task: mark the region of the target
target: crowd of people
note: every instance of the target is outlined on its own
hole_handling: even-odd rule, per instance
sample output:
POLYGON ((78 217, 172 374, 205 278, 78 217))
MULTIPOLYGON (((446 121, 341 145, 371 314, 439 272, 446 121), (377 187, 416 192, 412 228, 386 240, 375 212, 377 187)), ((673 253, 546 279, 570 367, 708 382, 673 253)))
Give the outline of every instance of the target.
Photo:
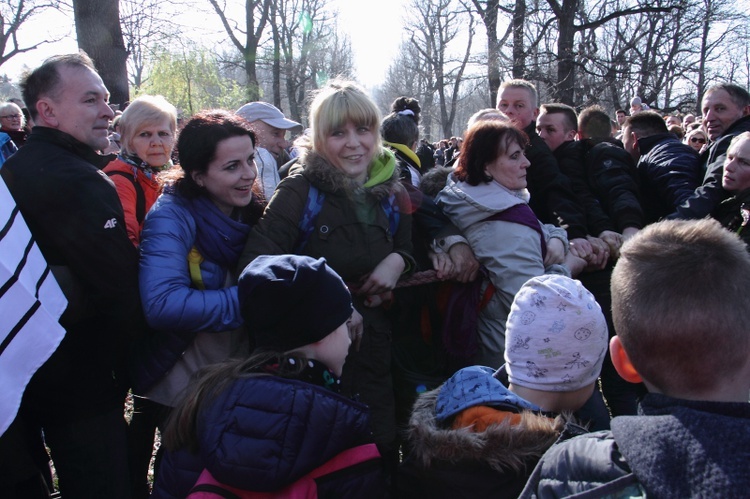
POLYGON ((634 97, 629 113, 617 109, 614 121, 599 105, 577 110, 563 103, 541 103, 533 83, 516 79, 501 83, 496 108, 476 110, 462 135, 431 144, 421 138, 419 101, 400 96, 384 118, 371 97, 353 81, 332 80, 311 101, 307 129, 267 102, 250 102, 235 110, 203 110, 179 123, 177 109, 162 97, 143 95, 115 114, 92 60, 82 53, 51 57, 22 81, 23 102, 0 104, 1 195, 8 221, 0 236, 3 247, 22 229, 25 250, 16 252, 0 298, 0 310, 29 310, 6 328, 0 349, 0 381, 15 397, 0 406, 0 487, 7 498, 48 498, 54 489, 50 460, 63 498, 348 497, 604 497, 739 497, 750 483, 750 339, 743 287, 750 275, 750 127, 750 93, 735 84, 716 84, 703 95, 700 117, 662 116, 634 97), (153 483, 147 478, 156 434, 161 435, 153 483), (132 397, 133 414, 125 421, 123 401, 132 397))

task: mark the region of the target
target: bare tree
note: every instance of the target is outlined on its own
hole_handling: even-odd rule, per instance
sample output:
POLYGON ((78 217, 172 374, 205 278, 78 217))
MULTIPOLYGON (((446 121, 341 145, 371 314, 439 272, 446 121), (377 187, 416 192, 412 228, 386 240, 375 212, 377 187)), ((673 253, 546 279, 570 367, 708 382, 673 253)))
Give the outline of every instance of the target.
POLYGON ((435 105, 436 87, 436 81, 434 73, 425 62, 420 52, 411 41, 401 43, 397 57, 389 67, 384 81, 374 96, 379 106, 384 113, 389 112, 392 103, 397 97, 406 96, 415 98, 420 102, 421 112, 421 124, 424 136, 432 137, 434 128, 440 129, 439 135, 443 136, 440 115, 435 105))
POLYGON ((110 98, 112 102, 120 104, 129 100, 129 92, 126 61, 127 55, 120 24, 119 7, 119 0, 73 0, 73 6, 78 45, 83 50, 94 60, 99 73, 111 94, 110 98))
POLYGON ((37 1, 31 0, 1 0, 0 5, 0 66, 15 56, 31 51, 47 43, 53 43, 58 40, 41 40, 33 42, 25 38, 22 42, 19 35, 20 28, 30 25, 38 15, 46 11, 60 8, 60 2, 56 0, 37 1))
POLYGON ((327 53, 326 39, 335 33, 332 13, 327 10, 327 0, 278 0, 279 9, 273 23, 278 25, 280 48, 279 58, 285 86, 285 92, 289 102, 289 110, 294 119, 301 119, 304 111, 307 90, 315 87, 315 70, 324 65, 324 58, 319 56, 327 53))
POLYGON ((172 21, 164 7, 172 3, 164 0, 120 0, 120 20, 128 56, 129 81, 136 91, 140 89, 146 78, 146 70, 147 66, 154 56, 156 48, 164 45, 176 32, 178 28, 172 21))
POLYGON ((257 66, 258 49, 271 12, 271 6, 274 0, 244 0, 244 23, 237 23, 228 13, 226 0, 208 0, 218 16, 231 42, 242 56, 245 71, 247 78, 247 100, 252 101, 260 100, 260 86, 258 81, 257 66))
POLYGON ((427 71, 429 71, 434 79, 434 89, 437 94, 441 125, 444 136, 451 136, 456 113, 456 109, 461 93, 462 82, 471 57, 474 32, 474 20, 466 4, 453 0, 413 0, 411 7, 413 14, 408 24, 412 34, 410 42, 420 55, 427 71), (454 40, 456 46, 460 45, 465 49, 459 55, 453 56, 449 47, 454 40), (467 39, 457 40, 459 33, 467 39))

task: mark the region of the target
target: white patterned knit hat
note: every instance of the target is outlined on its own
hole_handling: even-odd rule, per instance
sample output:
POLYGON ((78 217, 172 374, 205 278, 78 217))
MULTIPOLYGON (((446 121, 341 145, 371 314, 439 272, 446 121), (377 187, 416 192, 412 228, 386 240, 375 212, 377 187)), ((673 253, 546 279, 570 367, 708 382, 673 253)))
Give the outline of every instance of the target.
POLYGON ((542 391, 573 391, 592 383, 598 378, 608 345, 608 330, 601 308, 592 295, 580 282, 561 275, 545 275, 528 280, 515 296, 507 322, 506 330, 505 353, 506 368, 509 380, 512 384, 542 391))

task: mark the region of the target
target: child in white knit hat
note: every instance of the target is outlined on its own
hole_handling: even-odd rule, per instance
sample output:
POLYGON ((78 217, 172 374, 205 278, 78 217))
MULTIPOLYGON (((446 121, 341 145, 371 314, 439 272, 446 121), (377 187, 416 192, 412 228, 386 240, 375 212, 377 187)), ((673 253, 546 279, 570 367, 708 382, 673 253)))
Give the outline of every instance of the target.
POLYGON ((505 363, 498 371, 485 366, 473 366, 459 370, 440 388, 421 395, 415 405, 409 425, 409 454, 401 468, 397 483, 400 497, 430 496, 455 499, 462 497, 517 497, 539 458, 558 438, 570 416, 592 397, 608 344, 608 331, 601 308, 592 295, 580 282, 561 275, 544 275, 527 280, 514 299, 506 326, 505 363))
POLYGON ((535 404, 543 410, 557 412, 578 410, 593 394, 608 345, 608 330, 599 305, 589 291, 578 281, 555 275, 545 275, 528 280, 515 297, 507 322, 504 370, 507 374, 510 390, 526 400, 535 404))

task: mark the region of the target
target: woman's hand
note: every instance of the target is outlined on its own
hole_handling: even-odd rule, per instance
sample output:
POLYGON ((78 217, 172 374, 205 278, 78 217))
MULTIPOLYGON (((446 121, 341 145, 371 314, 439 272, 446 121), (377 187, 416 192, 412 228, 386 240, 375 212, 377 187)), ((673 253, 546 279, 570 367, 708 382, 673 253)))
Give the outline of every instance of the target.
POLYGON ((377 295, 394 288, 405 267, 405 262, 402 256, 397 253, 391 253, 385 258, 384 258, 366 278, 364 282, 357 292, 360 295, 377 295))
POLYGON ((433 267, 436 272, 437 278, 441 280, 445 280, 453 278, 455 273, 455 270, 453 262, 450 256, 445 253, 440 253, 430 252, 429 254, 433 267))
POLYGON ((565 245, 561 239, 554 237, 547 242, 547 252, 543 262, 545 267, 555 264, 562 264, 565 260, 565 245))

